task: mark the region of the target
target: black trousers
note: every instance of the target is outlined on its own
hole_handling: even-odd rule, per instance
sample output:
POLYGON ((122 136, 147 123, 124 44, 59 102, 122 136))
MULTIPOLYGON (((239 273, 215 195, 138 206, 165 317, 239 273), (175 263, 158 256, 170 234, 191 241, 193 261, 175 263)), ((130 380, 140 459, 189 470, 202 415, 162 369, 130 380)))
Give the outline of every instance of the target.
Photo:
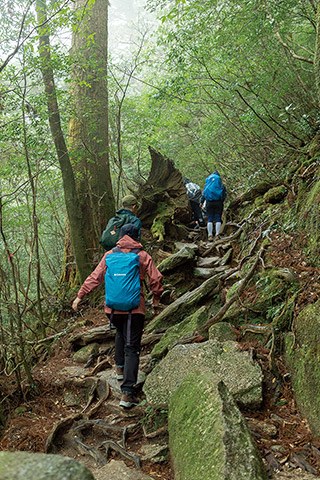
POLYGON ((129 314, 114 314, 112 320, 113 325, 116 327, 115 348, 115 362, 117 366, 124 367, 124 375, 123 382, 121 385, 122 392, 128 392, 132 393, 137 380, 141 342, 142 332, 143 334, 144 318, 145 318, 143 314, 131 314, 131 321, 129 321, 129 314))
POLYGON ((198 221, 199 225, 204 228, 205 224, 201 208, 200 207, 199 203, 195 202, 190 200, 190 204, 193 214, 195 220, 198 221))

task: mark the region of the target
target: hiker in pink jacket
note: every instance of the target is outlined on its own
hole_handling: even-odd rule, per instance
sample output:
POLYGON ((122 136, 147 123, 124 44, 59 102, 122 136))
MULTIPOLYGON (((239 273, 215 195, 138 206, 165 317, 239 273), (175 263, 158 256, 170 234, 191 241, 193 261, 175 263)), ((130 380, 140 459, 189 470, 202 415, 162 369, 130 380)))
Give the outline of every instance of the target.
MULTIPOLYGON (((134 397, 134 386, 137 381, 141 340, 143 329, 145 314, 145 301, 143 291, 143 282, 147 274, 149 282, 153 295, 152 307, 158 307, 161 294, 163 290, 162 283, 162 276, 156 267, 150 255, 144 251, 142 246, 138 239, 138 230, 133 224, 128 224, 121 227, 120 240, 116 243, 123 253, 127 253, 135 249, 139 250, 138 253, 140 262, 139 273, 141 287, 140 300, 138 307, 132 309, 131 313, 122 311, 112 310, 105 305, 105 311, 110 319, 112 316, 112 323, 116 327, 115 350, 116 378, 123 381, 121 385, 122 396, 119 404, 124 407, 129 408, 139 403, 134 397)), ((81 300, 98 286, 105 281, 105 276, 107 267, 105 262, 106 256, 112 254, 112 249, 104 255, 94 271, 89 275, 82 285, 71 307, 76 311, 81 300)))

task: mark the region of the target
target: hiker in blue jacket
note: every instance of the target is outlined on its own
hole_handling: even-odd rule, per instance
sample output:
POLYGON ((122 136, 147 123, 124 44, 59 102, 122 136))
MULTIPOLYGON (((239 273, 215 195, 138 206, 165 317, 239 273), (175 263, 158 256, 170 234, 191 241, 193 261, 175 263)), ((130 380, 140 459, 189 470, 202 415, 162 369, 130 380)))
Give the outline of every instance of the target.
POLYGON ((213 222, 215 222, 215 236, 219 235, 222 223, 222 214, 224 205, 224 201, 226 197, 226 188, 224 184, 222 184, 221 178, 219 172, 216 170, 215 172, 207 177, 205 183, 205 187, 204 187, 200 205, 202 206, 205 200, 206 201, 207 223, 208 241, 213 241, 213 222))

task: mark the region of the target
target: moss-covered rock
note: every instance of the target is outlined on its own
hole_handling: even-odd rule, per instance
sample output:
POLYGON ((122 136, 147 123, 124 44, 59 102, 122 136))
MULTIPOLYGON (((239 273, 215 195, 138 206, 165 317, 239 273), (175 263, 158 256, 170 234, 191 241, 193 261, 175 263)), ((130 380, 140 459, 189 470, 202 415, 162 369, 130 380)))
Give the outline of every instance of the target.
POLYGON ((199 344, 195 344, 177 345, 169 351, 166 355, 147 377, 146 381, 143 388, 147 398, 147 402, 156 408, 167 408, 170 397, 172 393, 189 373, 196 369, 208 368, 223 380, 238 403, 245 406, 257 406, 261 404, 262 398, 262 373, 259 364, 251 361, 248 352, 240 351, 238 343, 230 341, 222 343, 216 341, 210 340, 199 344))
POLYGON ((94 476, 85 466, 70 458, 59 455, 21 452, 0 452, 0 476, 1 480, 90 480, 94 480, 94 476))
POLYGON ((226 386, 211 371, 203 369, 194 371, 189 374, 171 396, 169 407, 169 441, 171 457, 173 462, 175 477, 178 480, 266 480, 267 476, 258 451, 242 416, 226 386))
POLYGON ((285 358, 288 369, 291 375, 293 389, 295 398, 298 406, 301 412, 308 420, 312 433, 316 436, 320 436, 320 418, 319 414, 320 408, 320 300, 303 309, 298 316, 295 323, 295 336, 291 333, 286 335, 285 348, 285 358))
POLYGON ((188 316, 181 322, 168 328, 166 332, 159 342, 155 346, 151 353, 152 357, 157 358, 161 358, 176 342, 178 340, 184 337, 192 335, 194 331, 205 324, 209 317, 209 311, 207 307, 203 306, 195 312, 189 316, 188 316))
POLYGON ((167 272, 171 271, 181 265, 183 265, 193 260, 195 256, 195 250, 186 246, 185 245, 182 249, 166 258, 157 266, 158 270, 163 274, 167 272))
POLYGON ((280 185, 269 190, 264 194, 263 198, 266 203, 268 203, 275 204, 280 202, 283 200, 287 193, 287 189, 284 185, 280 185))
POLYGON ((98 343, 90 343, 77 351, 73 356, 73 358, 74 362, 79 363, 87 363, 88 360, 90 356, 95 354, 99 351, 99 347, 98 343))
POLYGON ((231 341, 235 341, 237 340, 237 336, 232 326, 227 322, 218 322, 210 327, 209 332, 209 339, 211 339, 216 340, 220 342, 231 341))

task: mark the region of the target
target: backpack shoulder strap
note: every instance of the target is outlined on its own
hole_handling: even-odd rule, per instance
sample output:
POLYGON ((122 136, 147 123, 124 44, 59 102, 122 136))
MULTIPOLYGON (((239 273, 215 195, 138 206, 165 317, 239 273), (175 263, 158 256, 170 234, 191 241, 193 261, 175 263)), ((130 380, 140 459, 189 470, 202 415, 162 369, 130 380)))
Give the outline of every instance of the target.
POLYGON ((133 248, 135 249, 131 249, 131 253, 132 252, 137 254, 141 251, 143 250, 140 248, 133 248))

